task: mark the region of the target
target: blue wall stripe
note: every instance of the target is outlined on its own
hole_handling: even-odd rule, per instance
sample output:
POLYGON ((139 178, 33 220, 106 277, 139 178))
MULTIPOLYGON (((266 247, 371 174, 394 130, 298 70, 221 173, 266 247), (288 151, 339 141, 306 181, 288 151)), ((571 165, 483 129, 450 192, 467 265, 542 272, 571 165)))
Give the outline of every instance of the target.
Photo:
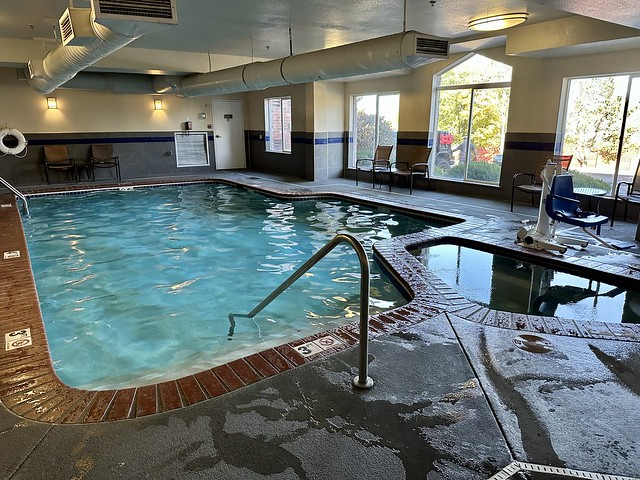
MULTIPOLYGON (((174 143, 174 136, 148 136, 144 137, 109 137, 91 138, 91 137, 67 139, 54 138, 46 139, 28 139, 28 146, 39 145, 58 145, 63 144, 67 145, 72 144, 99 144, 103 143, 116 144, 139 143, 174 143)), ((208 134, 208 140, 213 142, 213 136, 208 134)))

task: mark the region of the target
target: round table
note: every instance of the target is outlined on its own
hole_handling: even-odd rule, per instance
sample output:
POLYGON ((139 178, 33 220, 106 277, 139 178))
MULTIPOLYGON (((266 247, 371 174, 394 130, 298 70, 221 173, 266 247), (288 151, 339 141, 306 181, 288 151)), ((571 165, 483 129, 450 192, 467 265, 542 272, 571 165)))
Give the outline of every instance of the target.
MULTIPOLYGON (((591 210, 591 201, 592 197, 602 197, 608 192, 607 190, 596 188, 578 187, 573 190, 575 194, 585 195, 589 197, 589 210, 591 210)), ((596 204, 596 212, 598 212, 599 208, 599 198, 596 204)))

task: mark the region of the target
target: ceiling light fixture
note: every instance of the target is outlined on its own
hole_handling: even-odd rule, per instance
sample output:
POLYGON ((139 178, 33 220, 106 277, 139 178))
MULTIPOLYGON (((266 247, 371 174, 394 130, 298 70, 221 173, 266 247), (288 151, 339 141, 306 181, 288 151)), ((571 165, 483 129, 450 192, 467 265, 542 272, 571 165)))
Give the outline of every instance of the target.
POLYGON ((500 14, 477 18, 469 21, 468 26, 469 30, 490 31, 504 29, 518 25, 524 22, 528 19, 529 13, 525 12, 512 13, 500 14))

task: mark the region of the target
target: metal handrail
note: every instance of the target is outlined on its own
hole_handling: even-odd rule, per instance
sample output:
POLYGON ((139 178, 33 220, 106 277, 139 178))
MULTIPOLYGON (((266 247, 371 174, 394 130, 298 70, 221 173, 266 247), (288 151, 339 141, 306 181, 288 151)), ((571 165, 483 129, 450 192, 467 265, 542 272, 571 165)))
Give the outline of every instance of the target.
POLYGON ((360 282, 360 291, 359 366, 358 376, 353 379, 353 386, 367 390, 373 386, 373 381, 368 375, 368 344, 370 273, 369 261, 363 246, 354 236, 342 232, 334 237, 291 275, 278 287, 252 310, 247 314, 240 314, 230 313, 228 316, 230 324, 229 335, 233 335, 235 327, 235 317, 252 318, 262 310, 324 257, 334 249, 339 243, 348 243, 355 251, 359 260, 361 273, 360 282))
POLYGON ((23 205, 24 211, 27 215, 29 215, 28 204, 26 197, 8 182, 0 176, 0 182, 3 184, 17 196, 23 201, 23 205))

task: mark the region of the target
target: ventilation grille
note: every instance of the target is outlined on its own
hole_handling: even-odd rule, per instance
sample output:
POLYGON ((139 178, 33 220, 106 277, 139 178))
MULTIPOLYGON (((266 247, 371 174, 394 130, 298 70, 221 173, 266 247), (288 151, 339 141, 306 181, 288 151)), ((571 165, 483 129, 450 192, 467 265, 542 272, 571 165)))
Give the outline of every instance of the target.
POLYGON ((69 40, 73 38, 74 35, 72 23, 70 14, 68 8, 59 19, 59 25, 61 37, 64 44, 66 44, 69 40))
POLYGON ((448 41, 444 40, 431 38, 427 37, 416 36, 415 53, 423 55, 447 57, 448 55, 449 45, 448 41))
POLYGON ((206 132, 193 132, 183 133, 175 132, 175 138, 176 160, 177 167, 186 167, 209 166, 208 143, 208 137, 206 132))
POLYGON ((91 9, 86 8, 67 8, 58 21, 59 29, 63 45, 67 45, 78 46, 87 45, 95 39, 95 35, 91 27, 90 18, 91 9))
POLYGON ((92 0, 97 19, 104 17, 148 21, 154 21, 164 23, 177 23, 175 0, 92 0))

